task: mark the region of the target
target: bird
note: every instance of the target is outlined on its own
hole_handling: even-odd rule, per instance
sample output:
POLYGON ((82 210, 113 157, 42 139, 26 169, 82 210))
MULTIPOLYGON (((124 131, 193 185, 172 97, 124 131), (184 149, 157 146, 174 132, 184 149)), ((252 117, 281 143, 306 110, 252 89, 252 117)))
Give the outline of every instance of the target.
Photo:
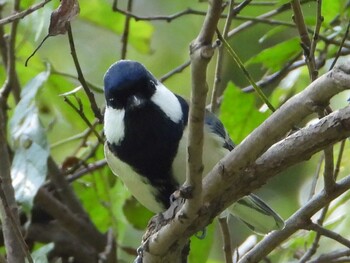
MULTIPOLYGON (((104 132, 106 140, 104 147, 105 158, 112 172, 119 177, 134 197, 145 207, 153 213, 159 213, 165 211, 171 204, 171 196, 185 181, 186 173, 189 103, 182 97, 174 93, 157 80, 151 72, 140 62, 129 60, 119 60, 110 66, 104 76, 104 92, 106 104, 104 115, 104 132)), ((249 194, 238 201, 228 208, 229 212, 247 225, 250 229, 259 234, 266 234, 273 230, 281 229, 284 225, 283 219, 263 201, 254 194, 249 194)), ((204 175, 208 173, 220 159, 233 150, 235 146, 223 124, 213 113, 206 111, 204 125, 203 153, 204 175)))

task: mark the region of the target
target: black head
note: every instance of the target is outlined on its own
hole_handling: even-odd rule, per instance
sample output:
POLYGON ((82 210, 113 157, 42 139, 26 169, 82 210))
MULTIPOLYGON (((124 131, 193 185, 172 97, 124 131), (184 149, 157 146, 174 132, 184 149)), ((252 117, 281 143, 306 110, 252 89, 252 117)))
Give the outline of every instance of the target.
POLYGON ((155 93, 157 80, 155 78, 141 63, 128 60, 121 60, 112 65, 107 71, 104 77, 104 88, 107 105, 116 109, 120 109, 134 106, 148 100, 155 93))

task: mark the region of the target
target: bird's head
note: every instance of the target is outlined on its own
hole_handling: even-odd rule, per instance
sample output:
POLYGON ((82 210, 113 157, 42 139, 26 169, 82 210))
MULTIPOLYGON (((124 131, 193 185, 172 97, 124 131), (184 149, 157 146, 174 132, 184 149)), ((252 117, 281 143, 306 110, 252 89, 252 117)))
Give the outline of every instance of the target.
POLYGON ((146 130, 147 126, 151 130, 162 125, 169 125, 168 120, 181 126, 183 123, 187 123, 187 114, 188 108, 187 104, 182 98, 178 97, 157 80, 141 63, 124 59, 113 64, 107 71, 104 77, 104 87, 106 103, 106 108, 104 116, 104 129, 107 140, 111 143, 118 144, 124 139, 125 134, 125 130, 131 131, 138 130, 135 127, 139 125, 140 121, 144 124, 142 128, 146 130), (125 128, 126 124, 129 127, 125 128))
POLYGON ((128 109, 139 108, 153 96, 156 91, 157 81, 155 77, 139 62, 127 60, 122 60, 113 64, 107 71, 104 77, 104 87, 107 106, 117 109, 128 109))

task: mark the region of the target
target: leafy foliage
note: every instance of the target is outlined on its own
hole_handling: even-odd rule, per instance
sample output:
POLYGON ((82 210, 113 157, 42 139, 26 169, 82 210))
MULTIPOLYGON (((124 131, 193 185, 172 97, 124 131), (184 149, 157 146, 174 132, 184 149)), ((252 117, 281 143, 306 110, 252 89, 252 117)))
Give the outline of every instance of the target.
POLYGON ((38 91, 46 81, 49 75, 49 70, 39 74, 24 87, 21 93, 21 100, 17 105, 10 121, 10 131, 13 144, 14 156, 11 171, 12 180, 16 195, 16 200, 20 203, 29 211, 32 207, 34 198, 38 190, 45 180, 47 172, 47 160, 49 156, 49 148, 46 136, 46 132, 39 119, 39 112, 35 104, 35 98, 38 91))
MULTIPOLYGON (((7 123, 1 123, 0 129, 4 129, 8 140, 0 143, 6 147, 10 156, 12 182, 21 211, 25 211, 21 219, 34 262, 54 262, 68 260, 66 255, 76 258, 78 262, 87 262, 79 257, 83 250, 92 263, 105 257, 117 255, 120 262, 133 260, 144 231, 152 214, 133 199, 120 180, 113 175, 103 162, 103 147, 97 137, 103 137, 102 124, 95 120, 87 95, 83 90, 70 54, 69 38, 65 35, 48 38, 25 68, 24 63, 50 28, 50 15, 61 4, 56 1, 52 1, 18 20, 18 27, 13 21, 6 24, 0 20, 0 48, 2 59, 0 70, 0 109, 7 117, 7 123), (102 248, 87 246, 77 232, 71 232, 65 223, 75 216, 107 239, 108 233, 112 233, 112 237, 102 248), (67 213, 56 219, 40 205, 40 195, 36 195, 40 188, 46 189, 57 203, 65 207, 67 213), (58 170, 60 179, 70 184, 64 190, 47 165, 48 157, 53 159, 58 170), (74 196, 86 215, 68 201, 67 191, 74 196), (12 49, 8 49, 11 44, 8 35, 15 39, 12 49), (5 96, 7 88, 10 84, 10 93, 5 96), (67 99, 77 110, 73 109, 67 99)), ((170 89, 185 96, 190 93, 190 70, 176 67, 188 61, 188 45, 197 36, 203 22, 208 3, 204 1, 134 1, 131 11, 133 19, 113 8, 111 1, 101 0, 79 1, 80 14, 76 8, 67 18, 59 17, 62 33, 66 30, 66 22, 70 21, 82 73, 102 112, 104 105, 102 78, 109 65, 123 56, 121 50, 126 49, 125 58, 142 61, 155 75, 162 76, 170 71, 174 72, 165 82, 170 89)), ((280 0, 263 6, 253 5, 263 1, 253 1, 234 16, 230 30, 242 29, 229 35, 228 39, 248 70, 257 81, 273 106, 277 108, 293 95, 301 91, 311 82, 304 55, 308 48, 302 47, 299 34, 291 18, 293 13, 289 5, 290 1, 280 0), (274 9, 277 15, 261 17, 274 9)), ((268 118, 270 114, 255 93, 249 91, 244 77, 222 49, 223 56, 222 71, 216 71, 216 63, 211 63, 208 72, 208 81, 210 88, 212 80, 220 79, 218 99, 220 117, 236 144, 242 142, 251 132, 268 118)), ((333 60, 338 57, 338 50, 342 56, 350 55, 347 31, 349 16, 349 3, 344 0, 322 0, 322 20, 314 56, 319 74, 327 72, 333 60), (344 48, 339 48, 344 39, 344 48)), ((298 209, 292 204, 299 203, 301 208, 307 199, 319 162, 318 158, 312 158, 308 165, 285 171, 260 191, 286 219, 298 209), (299 183, 299 188, 291 189, 299 183)), ((206 237, 202 240, 192 237, 189 262, 223 262, 222 241, 215 222, 206 228, 206 237)), ((300 230, 268 255, 272 262, 290 262, 296 257, 300 259, 313 244, 316 234, 308 230, 300 230)), ((346 216, 349 193, 331 203, 323 225, 326 229, 339 233, 346 239, 350 238, 349 228, 350 222, 346 216)), ((321 21, 316 15, 317 1, 301 1, 305 24, 312 42, 316 23, 321 21)), ((339 169, 339 179, 350 173, 348 146, 340 157, 340 147, 336 146, 334 152, 334 170, 339 169)), ((250 231, 238 223, 230 227, 232 243, 237 248, 250 231)), ((312 259, 340 248, 342 244, 322 236, 320 247, 312 259)), ((12 1, 0 1, 0 14, 3 19, 21 11, 13 10, 12 1)), ((20 1, 20 10, 30 9, 40 1, 20 1)), ((345 102, 347 97, 343 94, 331 105, 335 109, 339 108, 339 101, 345 102)), ((322 179, 318 179, 314 192, 319 193, 323 188, 322 179)), ((218 29, 223 33, 225 15, 218 29)), ((321 215, 317 214, 312 219, 315 223, 321 215)), ((226 5, 223 14, 229 13, 226 5)), ((123 2, 120 9, 125 10, 123 2)), ((92 240, 99 237, 91 236, 92 240)))
POLYGON ((280 43, 274 46, 264 50, 260 52, 257 56, 253 57, 246 62, 246 65, 248 65, 256 63, 263 64, 264 67, 272 71, 276 71, 281 68, 281 66, 285 64, 293 57, 297 55, 300 51, 300 44, 299 39, 296 37, 280 43))
POLYGON ((221 107, 221 112, 220 116, 225 126, 228 130, 231 136, 235 142, 239 142, 245 138, 251 131, 265 120, 270 113, 263 113, 258 111, 258 105, 262 103, 256 101, 255 94, 245 94, 236 86, 231 82, 228 85, 224 94, 224 100, 221 107))

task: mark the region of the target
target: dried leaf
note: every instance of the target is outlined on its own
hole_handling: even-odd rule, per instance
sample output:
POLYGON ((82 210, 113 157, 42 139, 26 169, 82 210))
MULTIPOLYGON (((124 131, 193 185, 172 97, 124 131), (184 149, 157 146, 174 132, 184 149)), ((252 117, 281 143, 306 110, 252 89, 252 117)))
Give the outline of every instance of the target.
POLYGON ((60 5, 57 9, 52 12, 50 22, 49 30, 49 34, 50 36, 54 36, 60 34, 65 34, 67 31, 66 24, 69 22, 79 14, 80 9, 78 0, 62 0, 60 5))

